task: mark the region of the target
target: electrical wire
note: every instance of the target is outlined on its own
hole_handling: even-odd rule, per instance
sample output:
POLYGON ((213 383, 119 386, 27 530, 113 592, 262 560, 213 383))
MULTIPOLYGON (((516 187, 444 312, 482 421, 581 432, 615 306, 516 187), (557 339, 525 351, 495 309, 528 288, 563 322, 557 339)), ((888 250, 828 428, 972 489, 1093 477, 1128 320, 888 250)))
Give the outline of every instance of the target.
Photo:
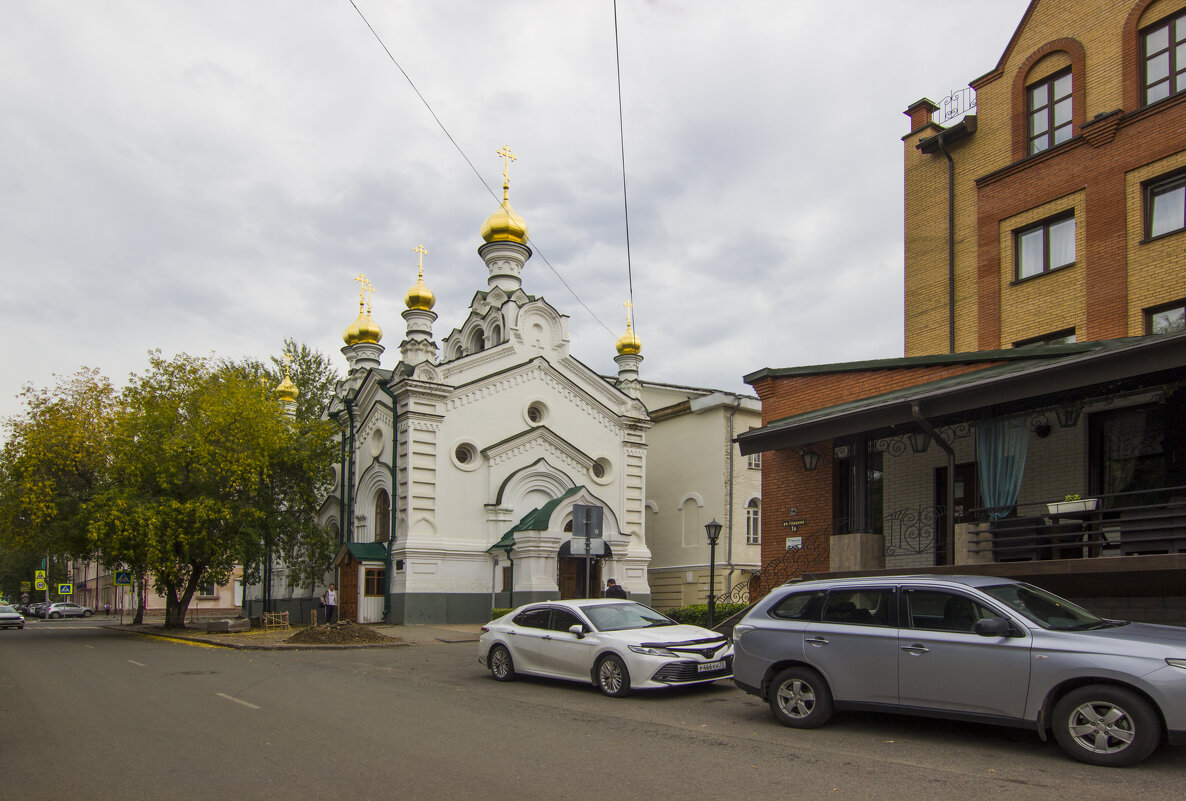
MULTIPOLYGON (((399 70, 442 131, 487 191, 497 202, 502 201, 482 176, 471 160, 443 123, 430 104, 395 57, 354 0, 348 0, 356 12, 395 67, 399 70)), ((615 332, 601 320, 568 283, 542 251, 534 239, 529 239, 535 253, 548 267, 579 304, 613 337, 615 332)), ((627 248, 629 264, 629 236, 627 227, 627 248)), ((615 42, 617 37, 616 26, 616 0, 615 1, 615 42)), ((619 70, 619 106, 620 102, 620 68, 619 70)), ((630 289, 632 302, 632 284, 630 289)))
MULTIPOLYGON (((617 79, 622 184, 628 280, 628 298, 630 305, 630 319, 634 318, 633 310, 634 306, 632 274, 632 265, 626 166, 624 135, 624 119, 622 93, 618 16, 617 9, 617 0, 613 0, 615 48, 615 56, 617 79)), ((638 328, 636 320, 634 320, 634 331, 637 336, 638 328)))

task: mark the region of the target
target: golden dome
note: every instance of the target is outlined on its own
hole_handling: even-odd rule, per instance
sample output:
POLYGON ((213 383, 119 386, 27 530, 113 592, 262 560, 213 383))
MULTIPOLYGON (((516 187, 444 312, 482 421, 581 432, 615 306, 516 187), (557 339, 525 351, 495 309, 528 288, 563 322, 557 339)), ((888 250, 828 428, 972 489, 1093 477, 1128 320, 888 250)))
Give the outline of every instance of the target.
POLYGON ((408 291, 405 296, 405 303, 408 309, 422 310, 427 311, 432 309, 435 304, 435 296, 423 281, 423 272, 421 267, 419 272, 417 281, 408 291))
POLYGON ((623 355, 629 354, 636 355, 640 353, 641 349, 641 341, 633 331, 629 322, 628 323, 627 330, 617 341, 615 346, 618 354, 623 355))
POLYGON ((280 401, 295 402, 299 394, 299 390, 286 373, 284 378, 277 387, 275 387, 274 392, 280 401))
POLYGON ((524 219, 513 210, 508 200, 505 196, 498 210, 489 217, 484 223, 481 230, 481 236, 485 242, 502 241, 509 241, 526 244, 528 237, 528 230, 524 219))
POLYGON ((345 343, 351 346, 362 343, 378 344, 382 336, 382 329, 372 317, 368 311, 364 311, 363 305, 360 301, 360 310, 358 316, 352 324, 345 329, 343 336, 345 343))

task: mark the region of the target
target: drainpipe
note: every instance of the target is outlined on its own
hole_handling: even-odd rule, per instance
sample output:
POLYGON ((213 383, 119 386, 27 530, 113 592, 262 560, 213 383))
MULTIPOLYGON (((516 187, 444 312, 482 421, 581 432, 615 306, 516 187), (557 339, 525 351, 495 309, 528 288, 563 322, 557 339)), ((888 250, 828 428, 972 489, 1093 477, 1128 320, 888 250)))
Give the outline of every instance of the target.
MULTIPOLYGON (((355 431, 355 421, 352 405, 354 397, 349 391, 343 399, 349 422, 348 429, 348 461, 346 465, 348 476, 348 480, 345 484, 346 491, 344 501, 345 522, 352 527, 354 519, 354 487, 356 454, 355 431)), ((351 540, 344 525, 340 532, 340 545, 351 540)))
POLYGON ((954 199, 955 183, 955 169, 952 157, 945 147, 943 141, 943 135, 939 134, 936 138, 937 146, 948 162, 948 293, 949 353, 955 353, 955 205, 954 199))
POLYGON ((741 404, 740 396, 734 396, 736 402, 730 411, 728 440, 729 444, 728 475, 728 525, 727 562, 729 570, 727 574, 726 589, 731 590, 733 586, 733 578, 735 571, 735 567, 733 559, 734 513, 735 478, 734 466, 736 446, 733 441, 734 435, 734 421, 735 415, 741 404))
POLYGON ((911 412, 915 421, 945 452, 947 456, 946 491, 946 563, 950 565, 954 564, 954 484, 955 454, 953 449, 939 434, 929 421, 922 416, 918 401, 911 402, 911 412))
POLYGON ((398 497, 396 462, 398 453, 397 416, 397 404, 395 396, 386 384, 380 380, 377 384, 392 402, 392 430, 391 434, 392 456, 388 465, 390 477, 391 495, 389 503, 389 528, 387 542, 383 618, 385 622, 390 622, 392 562, 391 554, 396 538, 397 501, 398 497))

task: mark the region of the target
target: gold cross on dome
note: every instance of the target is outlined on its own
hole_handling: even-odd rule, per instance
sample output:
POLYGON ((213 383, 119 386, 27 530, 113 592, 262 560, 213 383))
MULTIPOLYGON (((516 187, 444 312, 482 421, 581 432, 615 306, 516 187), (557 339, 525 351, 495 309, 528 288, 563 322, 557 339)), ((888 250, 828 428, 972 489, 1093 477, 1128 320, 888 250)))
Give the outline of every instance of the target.
POLYGON ((423 273, 423 265, 422 267, 423 256, 429 254, 422 244, 418 244, 412 251, 418 254, 418 269, 419 275, 422 279, 423 273))
POLYGON ((371 312, 370 301, 370 295, 374 294, 376 290, 363 272, 353 278, 360 286, 360 309, 365 305, 368 316, 371 312))
POLYGON ((632 313, 633 305, 631 301, 627 300, 623 304, 627 310, 627 326, 629 330, 632 326, 632 313))
POLYGON ((285 372, 286 378, 290 376, 290 372, 291 364, 295 358, 286 350, 282 355, 285 362, 285 372))
POLYGON ((504 157, 504 169, 503 173, 504 179, 504 201, 508 199, 509 187, 509 163, 513 161, 517 161, 517 156, 514 155, 509 146, 504 146, 497 151, 497 155, 504 157))

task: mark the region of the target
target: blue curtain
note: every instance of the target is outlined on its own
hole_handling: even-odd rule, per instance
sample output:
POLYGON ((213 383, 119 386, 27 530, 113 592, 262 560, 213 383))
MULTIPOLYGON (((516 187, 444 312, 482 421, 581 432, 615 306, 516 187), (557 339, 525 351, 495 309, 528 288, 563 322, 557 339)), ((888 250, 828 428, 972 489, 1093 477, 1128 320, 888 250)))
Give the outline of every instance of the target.
POLYGON ((1028 428, 1023 418, 1000 418, 977 423, 977 465, 982 497, 989 512, 989 518, 995 520, 1007 516, 1016 504, 1025 468, 1029 435, 1028 428))

